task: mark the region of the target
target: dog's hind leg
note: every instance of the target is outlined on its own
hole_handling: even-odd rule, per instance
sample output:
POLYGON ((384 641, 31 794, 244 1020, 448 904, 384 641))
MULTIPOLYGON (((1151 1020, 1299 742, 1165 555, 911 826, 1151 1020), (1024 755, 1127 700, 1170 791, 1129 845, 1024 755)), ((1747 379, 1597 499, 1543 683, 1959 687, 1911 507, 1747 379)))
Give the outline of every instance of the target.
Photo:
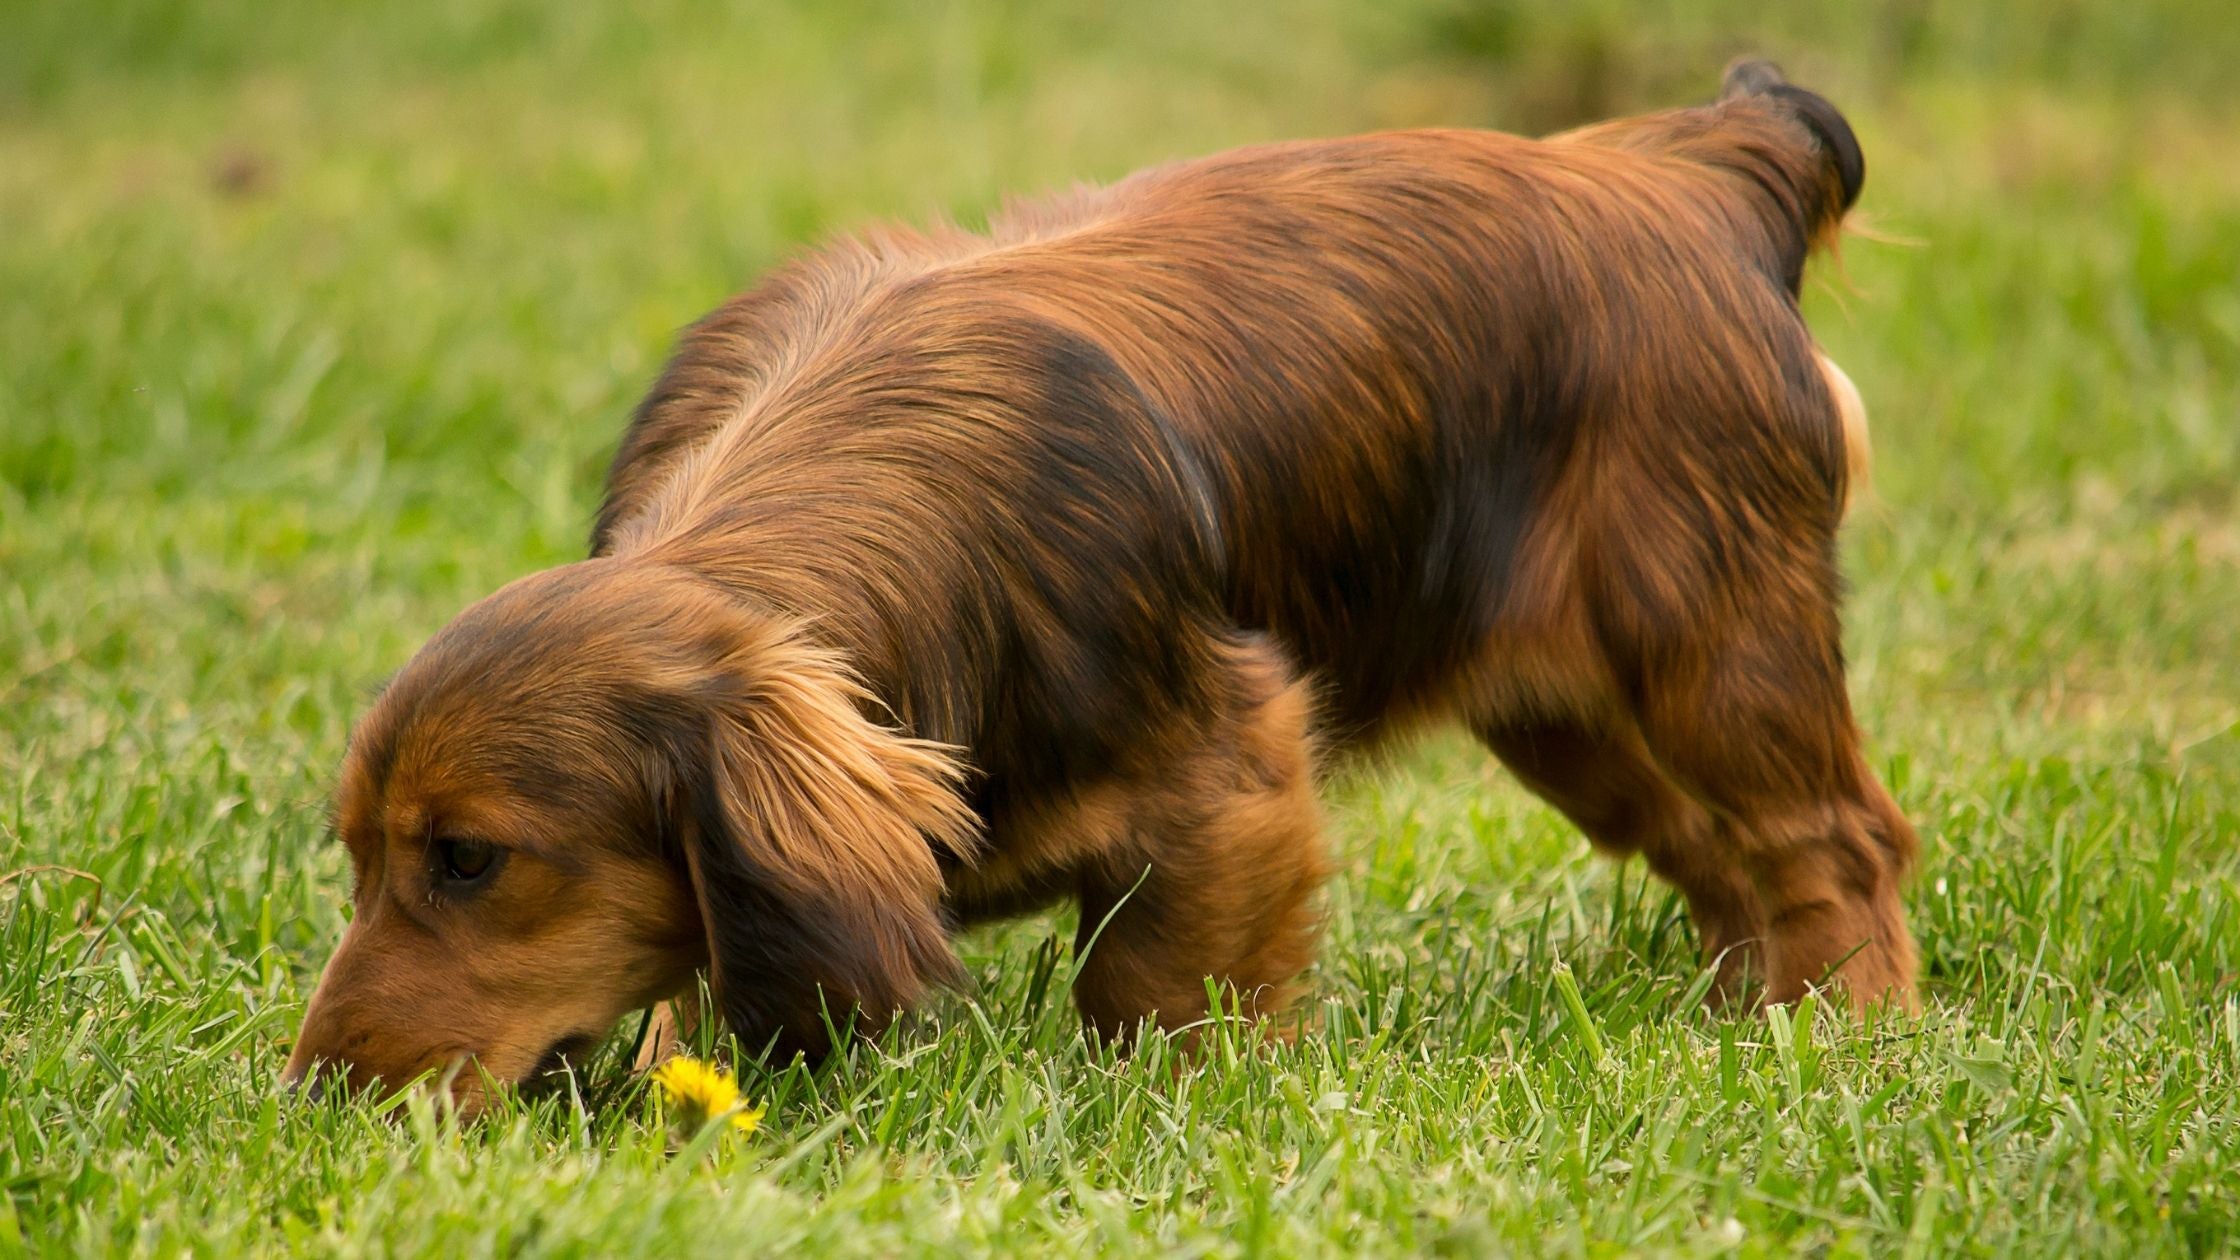
POLYGON ((1721 1002, 1739 998, 1750 974, 1762 974, 1758 954, 1763 925, 1757 893, 1729 850, 1719 822, 1704 806, 1687 795, 1658 767, 1632 720, 1615 715, 1602 720, 1479 723, 1478 734, 1518 779, 1571 820, 1597 847, 1615 856, 1644 855, 1652 871, 1683 893, 1707 962, 1718 969, 1714 997, 1721 1002))
POLYGON ((1913 1007, 1916 957, 1897 894, 1917 847, 1915 832, 1864 762, 1844 683, 1831 581, 1787 581, 1770 565, 1761 586, 1692 625, 1683 636, 1643 641, 1635 658, 1639 722, 1649 750, 1665 773, 1722 821, 1708 860, 1731 862, 1747 875, 1763 909, 1768 1002, 1795 1001, 1810 984, 1839 983, 1860 1009, 1885 998, 1913 1007))
POLYGON ((1147 1018, 1168 1029, 1183 1028, 1207 1015, 1207 979, 1213 979, 1249 1016, 1277 1017, 1294 997, 1297 977, 1313 961, 1319 924, 1312 896, 1328 872, 1313 773, 1309 696, 1277 652, 1261 641, 1222 641, 1211 654, 1213 709, 1170 737, 1150 762, 1112 784, 1107 807, 1114 836, 1081 870, 1076 1004, 1089 1025, 1106 1036, 1124 1036, 1147 1018))

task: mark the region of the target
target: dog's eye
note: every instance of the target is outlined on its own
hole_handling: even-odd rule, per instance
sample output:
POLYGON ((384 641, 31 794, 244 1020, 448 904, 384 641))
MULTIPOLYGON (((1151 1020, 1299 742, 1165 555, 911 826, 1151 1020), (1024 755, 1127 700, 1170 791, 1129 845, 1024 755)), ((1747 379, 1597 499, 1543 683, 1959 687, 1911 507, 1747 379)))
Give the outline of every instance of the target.
POLYGON ((480 881, 490 873, 497 863, 499 852, 496 846, 482 841, 466 839, 438 839, 433 846, 436 870, 443 880, 454 885, 471 885, 480 881))

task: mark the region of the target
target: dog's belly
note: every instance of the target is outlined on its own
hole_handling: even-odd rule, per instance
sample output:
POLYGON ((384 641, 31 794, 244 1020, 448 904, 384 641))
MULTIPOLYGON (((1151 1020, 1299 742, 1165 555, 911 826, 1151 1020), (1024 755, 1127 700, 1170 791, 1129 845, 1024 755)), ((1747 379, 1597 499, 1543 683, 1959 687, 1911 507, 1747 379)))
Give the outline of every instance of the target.
POLYGON ((1564 471, 1578 408, 1561 390, 1523 401, 1501 387, 1512 371, 1552 376, 1545 363, 1484 363, 1467 375, 1410 354, 1406 330, 1394 329, 1388 360, 1337 372, 1310 357, 1260 359, 1269 366, 1250 395, 1172 400, 1219 502, 1220 585, 1226 618, 1238 630, 1267 635, 1316 690, 1324 738, 1340 744, 1372 738, 1385 726, 1415 717, 1447 696, 1459 671, 1482 667, 1489 639, 1525 643, 1535 637, 1569 593, 1569 556, 1546 527, 1551 492, 1564 471))
POLYGON ((1449 690, 1454 674, 1482 656, 1486 642, 1503 626, 1520 638, 1527 620, 1515 596, 1518 563, 1532 530, 1534 502, 1530 489, 1482 464, 1447 468, 1405 487, 1360 486, 1355 504, 1365 509, 1334 522, 1271 518, 1239 532, 1240 542, 1231 556, 1230 612, 1240 626, 1270 635, 1317 688, 1326 737, 1341 743, 1372 738, 1386 725, 1413 717, 1449 690))

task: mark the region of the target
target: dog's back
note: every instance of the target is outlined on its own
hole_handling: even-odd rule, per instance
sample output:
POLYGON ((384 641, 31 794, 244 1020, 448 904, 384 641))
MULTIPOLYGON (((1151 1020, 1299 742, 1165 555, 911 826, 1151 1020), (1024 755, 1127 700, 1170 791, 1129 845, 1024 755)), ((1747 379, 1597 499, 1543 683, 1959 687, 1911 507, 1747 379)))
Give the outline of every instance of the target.
MULTIPOLYGON (((1091 761, 1161 694, 1166 627, 1208 615, 1273 635, 1319 687, 1327 730, 1346 739, 1440 701, 1495 641, 1582 617, 1581 526, 1677 501, 1700 513, 1683 530, 1708 548, 1741 509, 1831 517, 1847 480, 1835 407, 1793 300, 1804 256, 1856 195, 1856 175, 1793 101, 1745 92, 1718 103, 1535 141, 1480 131, 1409 132, 1244 149, 1008 212, 987 235, 892 233, 827 249, 717 313, 690 334, 618 454, 597 547, 637 547, 658 536, 851 630, 851 650, 917 730, 974 747, 1043 683, 1054 693, 1028 742, 1046 747, 1052 724, 1081 727, 1091 761), (897 593, 935 573, 958 607, 928 610, 897 593), (811 562, 779 574, 755 523, 811 562), (958 694, 957 679, 1000 679, 1008 696, 958 694), (1023 661, 1017 644, 1052 645, 1055 635, 1080 644, 1023 661)), ((1659 563, 1710 564, 1683 536, 1660 544, 1659 563)))

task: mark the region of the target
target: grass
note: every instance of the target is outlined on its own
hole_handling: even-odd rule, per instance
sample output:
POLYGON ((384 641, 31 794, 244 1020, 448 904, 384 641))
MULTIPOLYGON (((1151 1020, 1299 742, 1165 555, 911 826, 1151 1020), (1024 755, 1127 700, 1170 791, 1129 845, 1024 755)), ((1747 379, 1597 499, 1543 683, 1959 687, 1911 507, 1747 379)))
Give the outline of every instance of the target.
POLYGON ((0 1252, 860 1253, 1086 1248, 1194 1253, 2215 1254, 2240 1250, 2240 194, 2236 28, 2216 4, 1588 4, 956 5, 876 18, 869 5, 566 7, 498 0, 357 7, 6 1, 0 84, 0 1252), (1767 49, 1850 111, 1870 156, 1865 218, 1887 241, 1855 238, 1810 314, 1875 411, 1880 484, 1849 536, 1853 686, 1879 762, 1926 839, 1909 906, 1924 949, 1926 1014, 1858 1027, 1815 1008, 1733 1020, 1698 1013, 1691 937, 1671 895, 1607 863, 1468 745, 1444 738, 1331 788, 1340 855, 1314 1036, 1267 1053, 1220 1029, 1205 1059, 1178 1070, 1163 1045, 1117 1061, 1083 1044, 1064 1005, 1068 925, 1037 920, 967 940, 979 991, 821 1075, 748 1076, 770 1113, 753 1138, 675 1157, 637 1082, 608 1063, 570 1097, 515 1105, 464 1131, 422 1106, 296 1105, 273 1087, 305 996, 341 921, 344 861, 322 838, 326 782, 367 690, 472 596, 580 552, 603 459, 674 329, 804 242, 880 216, 979 215, 1000 197, 1261 138, 1440 122, 1535 128, 1703 95, 1731 51, 1767 49))

